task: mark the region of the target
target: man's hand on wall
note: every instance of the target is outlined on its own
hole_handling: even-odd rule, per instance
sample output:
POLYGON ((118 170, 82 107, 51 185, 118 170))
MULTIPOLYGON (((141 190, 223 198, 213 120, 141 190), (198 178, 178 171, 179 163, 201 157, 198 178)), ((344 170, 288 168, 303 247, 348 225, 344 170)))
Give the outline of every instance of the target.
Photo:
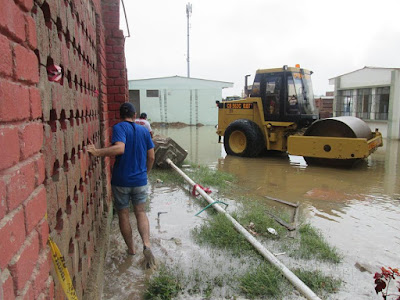
POLYGON ((89 144, 87 147, 87 151, 91 154, 95 156, 99 156, 99 152, 93 144, 89 144))

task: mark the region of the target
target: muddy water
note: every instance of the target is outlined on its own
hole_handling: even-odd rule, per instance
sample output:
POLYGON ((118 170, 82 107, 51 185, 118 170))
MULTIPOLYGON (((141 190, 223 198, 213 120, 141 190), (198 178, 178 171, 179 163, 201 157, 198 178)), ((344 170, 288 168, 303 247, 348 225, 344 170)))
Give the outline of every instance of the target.
MULTIPOLYGON (((250 201, 254 199, 262 199, 267 196, 300 203, 300 221, 309 222, 322 231, 329 243, 337 247, 344 257, 342 264, 332 267, 331 273, 343 279, 344 284, 338 293, 332 295, 330 299, 381 299, 375 295, 372 275, 381 266, 400 267, 400 141, 385 141, 385 145, 371 156, 365 162, 350 170, 307 166, 302 157, 272 156, 250 159, 227 156, 218 141, 214 127, 206 126, 201 128, 188 127, 180 129, 160 129, 155 133, 170 136, 189 152, 188 159, 199 164, 205 164, 236 175, 243 196, 250 201)), ((245 264, 230 270, 223 258, 210 255, 210 251, 201 248, 192 243, 190 237, 190 229, 201 223, 202 219, 193 216, 202 208, 185 191, 165 187, 161 184, 151 186, 149 214, 153 246, 157 256, 164 261, 178 261, 188 269, 200 268, 206 277, 222 269, 232 273, 246 267, 245 264)), ((125 247, 118 231, 116 219, 114 222, 109 254, 107 258, 107 265, 103 299, 140 299, 144 281, 150 274, 135 266, 140 262, 141 254, 131 258, 124 253, 125 247)), ((219 295, 230 296, 229 292, 222 290, 219 295)))

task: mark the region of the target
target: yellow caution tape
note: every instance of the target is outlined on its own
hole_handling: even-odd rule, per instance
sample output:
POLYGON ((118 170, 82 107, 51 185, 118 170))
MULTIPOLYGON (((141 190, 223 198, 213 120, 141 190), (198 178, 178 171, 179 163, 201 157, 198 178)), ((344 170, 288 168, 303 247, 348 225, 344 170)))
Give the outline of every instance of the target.
POLYGON ((49 237, 48 241, 51 249, 52 254, 52 258, 56 272, 62 287, 66 295, 68 300, 78 300, 78 299, 68 271, 65 264, 65 260, 58 247, 53 240, 49 237))

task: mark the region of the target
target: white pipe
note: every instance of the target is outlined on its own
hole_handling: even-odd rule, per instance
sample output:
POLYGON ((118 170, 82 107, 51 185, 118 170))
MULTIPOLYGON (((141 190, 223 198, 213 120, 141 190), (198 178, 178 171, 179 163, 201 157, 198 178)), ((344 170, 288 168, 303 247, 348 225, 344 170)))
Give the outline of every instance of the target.
MULTIPOLYGON (((236 229, 245 236, 246 239, 256 248, 258 252, 272 264, 279 269, 284 276, 295 286, 297 290, 303 294, 307 299, 314 300, 322 300, 305 284, 292 272, 282 263, 258 241, 239 223, 224 210, 221 206, 217 204, 211 205, 219 212, 224 214, 233 224, 236 229)), ((166 159, 166 162, 177 172, 190 184, 193 186, 197 184, 192 180, 182 171, 169 159, 166 159)), ((205 191, 198 186, 196 186, 196 191, 210 204, 215 202, 205 191)))

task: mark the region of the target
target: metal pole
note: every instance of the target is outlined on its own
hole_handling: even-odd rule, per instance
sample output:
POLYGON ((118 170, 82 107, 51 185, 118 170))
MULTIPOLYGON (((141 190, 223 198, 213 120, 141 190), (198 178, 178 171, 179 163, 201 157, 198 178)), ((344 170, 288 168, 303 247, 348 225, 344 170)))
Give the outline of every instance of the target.
MULTIPOLYGON (((255 247, 258 252, 272 264, 281 271, 281 272, 307 299, 312 300, 321 300, 318 296, 281 262, 258 241, 239 223, 232 217, 218 204, 212 204, 213 208, 217 210, 219 213, 223 213, 233 224, 236 230, 243 234, 246 239, 255 247)), ((191 179, 182 171, 167 157, 166 161, 171 167, 187 181, 190 185, 194 186, 196 183, 191 179)), ((198 186, 196 186, 196 190, 207 202, 211 204, 215 202, 205 191, 198 186)))
POLYGON ((122 6, 123 6, 123 10, 125 18, 125 20, 127 28, 128 36, 125 37, 130 37, 130 33, 128 21, 126 12, 125 7, 125 5, 123 0, 121 0, 122 6))
POLYGON ((250 96, 248 94, 248 77, 252 75, 245 75, 245 89, 244 94, 245 92, 245 97, 246 97, 250 96))
POLYGON ((189 47, 190 29, 190 21, 189 23, 190 16, 192 12, 192 6, 189 2, 186 6, 187 22, 187 77, 190 78, 190 58, 189 47))

